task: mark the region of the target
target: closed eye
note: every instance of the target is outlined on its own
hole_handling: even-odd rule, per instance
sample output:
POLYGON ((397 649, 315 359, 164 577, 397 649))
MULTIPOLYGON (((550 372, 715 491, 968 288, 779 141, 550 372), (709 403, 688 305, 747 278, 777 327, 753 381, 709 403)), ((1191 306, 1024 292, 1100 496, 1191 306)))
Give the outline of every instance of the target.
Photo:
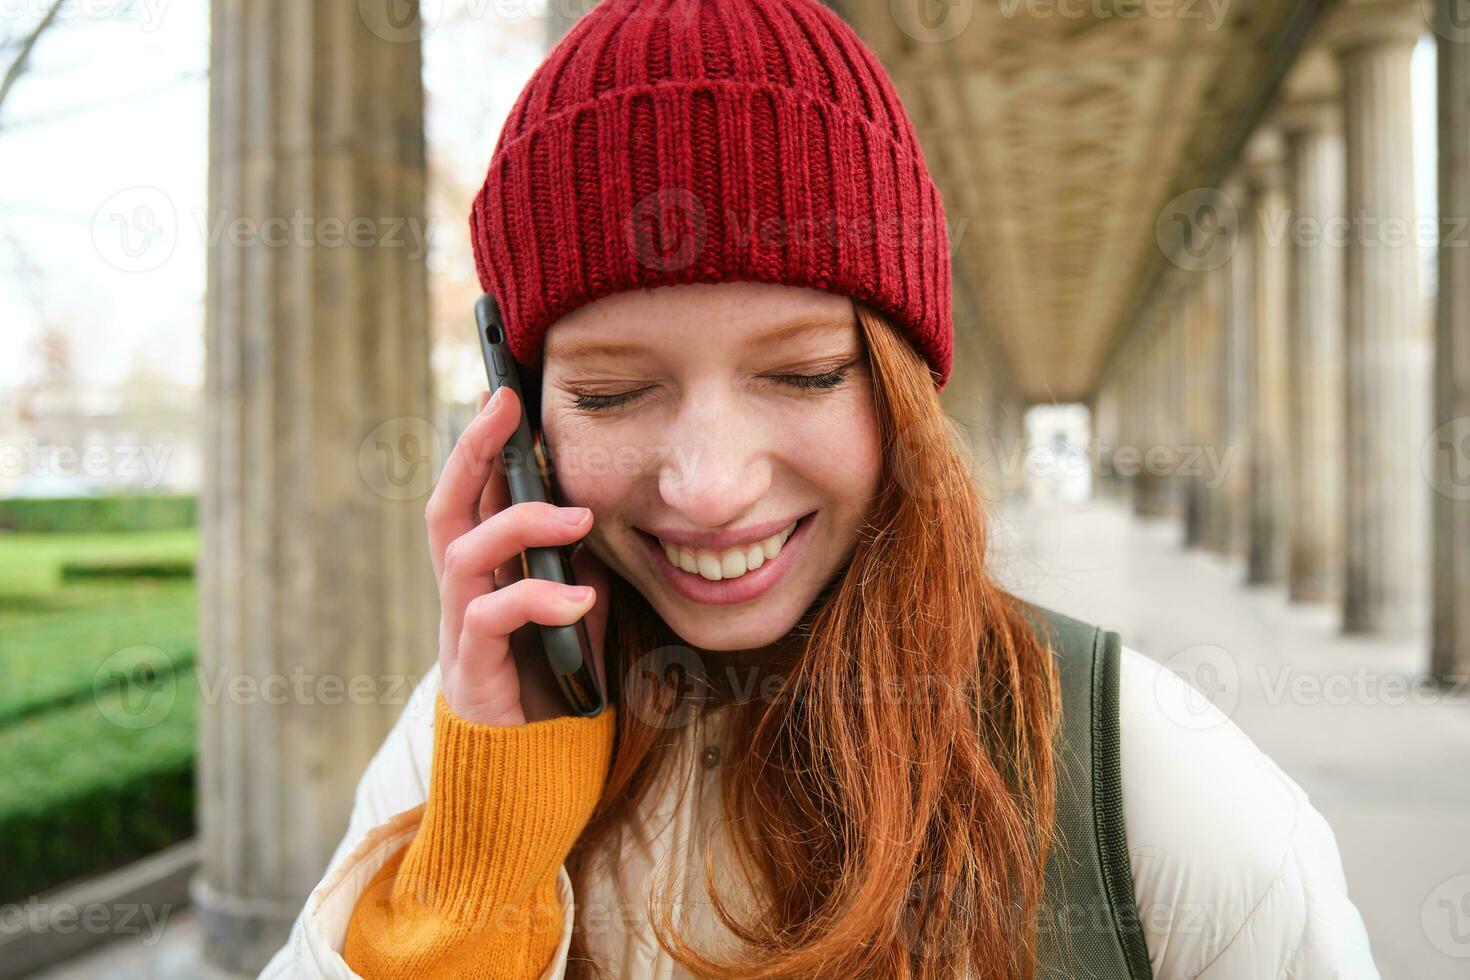
MULTIPOLYGON (((790 374, 769 376, 774 380, 800 390, 830 390, 841 386, 846 382, 850 367, 846 366, 818 374, 790 374)), ((601 394, 581 392, 574 393, 574 407, 579 410, 593 412, 609 410, 630 403, 649 389, 641 388, 625 392, 610 394, 601 394)))
POLYGON ((778 380, 801 389, 827 389, 839 387, 846 381, 849 368, 845 366, 821 374, 807 375, 798 374, 773 376, 778 380))
POLYGON ((588 393, 574 393, 574 408, 585 411, 601 411, 617 407, 631 401, 647 389, 636 389, 632 391, 607 395, 588 393))

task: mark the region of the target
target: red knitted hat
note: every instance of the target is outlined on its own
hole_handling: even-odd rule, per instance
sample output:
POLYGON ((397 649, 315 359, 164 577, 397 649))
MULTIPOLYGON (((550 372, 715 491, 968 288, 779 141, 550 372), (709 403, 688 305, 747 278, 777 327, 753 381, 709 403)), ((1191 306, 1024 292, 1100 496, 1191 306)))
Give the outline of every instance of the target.
POLYGON ((879 61, 844 21, 815 0, 602 0, 563 37, 533 74, 505 124, 469 219, 479 283, 502 305, 511 349, 522 365, 538 366, 545 330, 560 317, 597 298, 622 291, 689 282, 758 281, 818 288, 855 298, 891 316, 927 360, 937 389, 948 381, 953 347, 949 246, 942 203, 901 102, 879 61))

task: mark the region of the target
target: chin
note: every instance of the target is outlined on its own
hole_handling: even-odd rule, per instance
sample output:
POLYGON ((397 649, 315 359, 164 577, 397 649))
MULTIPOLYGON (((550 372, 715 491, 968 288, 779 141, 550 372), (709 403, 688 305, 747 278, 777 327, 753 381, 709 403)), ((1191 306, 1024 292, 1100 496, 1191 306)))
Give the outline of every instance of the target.
POLYGON ((672 630, 687 644, 693 648, 717 652, 757 649, 776 643, 788 634, 800 617, 800 609, 765 610, 754 608, 737 612, 712 610, 659 609, 660 614, 672 630))

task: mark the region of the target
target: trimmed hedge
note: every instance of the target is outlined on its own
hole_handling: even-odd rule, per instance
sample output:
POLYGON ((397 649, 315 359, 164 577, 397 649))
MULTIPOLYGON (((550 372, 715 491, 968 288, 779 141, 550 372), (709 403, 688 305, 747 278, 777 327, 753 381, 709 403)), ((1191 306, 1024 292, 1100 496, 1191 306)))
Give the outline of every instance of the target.
POLYGON ((165 674, 136 669, 127 684, 102 691, 95 698, 0 727, 0 759, 4 759, 6 777, 0 785, 0 903, 18 902, 81 877, 106 872, 189 837, 195 830, 194 773, 196 757, 197 679, 191 669, 165 674))
MULTIPOLYGON (((200 550, 200 532, 195 527, 152 531, 78 533, 0 532, 0 613, 21 603, 42 612, 46 603, 38 604, 31 600, 46 599, 51 606, 85 599, 74 583, 62 582, 61 567, 68 562, 124 561, 129 562, 178 561, 195 562, 200 550)), ((94 592, 105 583, 86 583, 86 592, 94 592)))
POLYGON ((159 530, 193 527, 197 525, 197 497, 193 495, 127 494, 112 496, 61 498, 24 498, 0 499, 0 530, 39 532, 81 532, 159 530))
POLYGON ((75 581, 105 579, 136 579, 191 578, 195 575, 195 564, 192 560, 172 559, 150 559, 136 560, 114 559, 68 561, 62 564, 60 574, 63 581, 75 581))

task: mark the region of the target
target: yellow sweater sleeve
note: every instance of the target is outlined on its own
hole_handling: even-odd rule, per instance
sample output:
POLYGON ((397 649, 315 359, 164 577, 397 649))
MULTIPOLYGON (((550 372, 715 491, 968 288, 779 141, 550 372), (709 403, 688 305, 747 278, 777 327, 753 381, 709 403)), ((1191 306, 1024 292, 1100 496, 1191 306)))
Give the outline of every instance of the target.
POLYGON ((602 790, 610 760, 615 730, 615 710, 611 705, 596 717, 567 716, 515 726, 489 726, 468 721, 452 713, 441 692, 436 700, 434 751, 429 791, 422 822, 414 838, 379 870, 356 904, 347 929, 342 956, 353 971, 366 979, 460 977, 487 980, 535 980, 547 968, 561 939, 564 909, 555 889, 560 867, 589 819, 602 790))

